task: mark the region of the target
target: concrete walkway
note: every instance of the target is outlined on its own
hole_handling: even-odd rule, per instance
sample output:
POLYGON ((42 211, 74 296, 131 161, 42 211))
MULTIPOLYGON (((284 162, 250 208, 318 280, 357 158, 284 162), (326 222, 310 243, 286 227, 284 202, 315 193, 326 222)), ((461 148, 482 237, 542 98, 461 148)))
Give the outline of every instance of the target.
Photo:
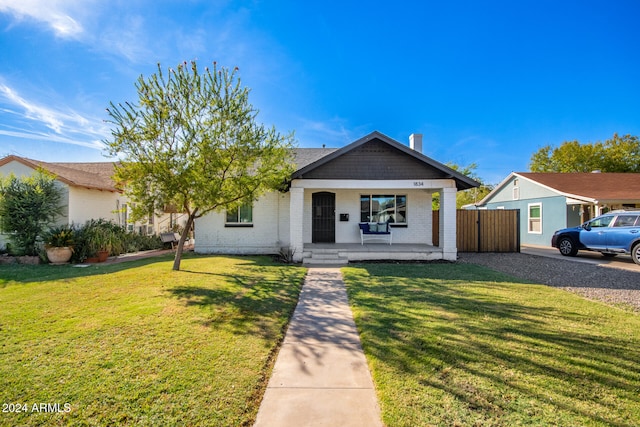
POLYGON ((382 426, 380 412, 371 377, 348 302, 345 286, 339 268, 309 268, 299 300, 275 364, 274 369, 257 416, 255 427, 354 426, 382 426))

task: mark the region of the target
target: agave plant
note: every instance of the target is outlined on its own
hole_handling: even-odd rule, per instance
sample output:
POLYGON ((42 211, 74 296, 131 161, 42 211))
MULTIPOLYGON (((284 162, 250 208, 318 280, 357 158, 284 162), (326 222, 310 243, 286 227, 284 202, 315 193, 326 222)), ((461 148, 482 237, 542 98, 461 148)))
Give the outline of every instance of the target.
POLYGON ((71 226, 67 225, 60 225, 51 228, 43 234, 42 238, 44 243, 45 247, 73 247, 75 240, 76 232, 71 226))

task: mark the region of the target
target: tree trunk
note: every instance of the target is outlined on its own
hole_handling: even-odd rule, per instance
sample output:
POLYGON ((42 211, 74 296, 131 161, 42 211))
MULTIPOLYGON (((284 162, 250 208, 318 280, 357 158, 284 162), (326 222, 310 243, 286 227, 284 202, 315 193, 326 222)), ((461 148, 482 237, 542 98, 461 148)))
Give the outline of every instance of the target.
POLYGON ((178 271, 180 270, 180 266, 183 250, 184 244, 187 238, 187 236, 193 224, 195 214, 191 213, 188 218, 187 222, 179 240, 174 260, 173 270, 178 271))

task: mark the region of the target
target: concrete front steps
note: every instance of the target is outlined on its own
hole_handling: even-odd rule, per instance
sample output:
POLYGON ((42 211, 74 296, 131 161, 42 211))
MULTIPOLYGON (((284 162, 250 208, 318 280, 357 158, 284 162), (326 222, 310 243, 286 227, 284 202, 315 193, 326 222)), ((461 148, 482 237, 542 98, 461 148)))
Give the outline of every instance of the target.
POLYGON ((339 265, 345 265, 349 262, 347 254, 343 251, 339 249, 328 249, 324 248, 318 249, 317 248, 310 251, 305 251, 303 260, 303 264, 308 265, 330 265, 334 266, 339 265))
POLYGON ((348 262, 369 261, 392 261, 396 260, 407 261, 426 261, 443 259, 443 254, 442 249, 431 245, 421 244, 398 244, 390 245, 382 243, 375 244, 369 243, 363 245, 359 243, 312 243, 310 244, 305 244, 302 256, 304 264, 332 265, 336 266, 348 264, 348 262))

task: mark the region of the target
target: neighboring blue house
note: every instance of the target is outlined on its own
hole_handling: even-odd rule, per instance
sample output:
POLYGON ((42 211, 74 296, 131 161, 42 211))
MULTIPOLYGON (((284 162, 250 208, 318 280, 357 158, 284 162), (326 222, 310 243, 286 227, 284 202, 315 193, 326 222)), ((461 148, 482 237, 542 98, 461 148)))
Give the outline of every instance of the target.
POLYGON ((579 225, 589 219, 611 210, 640 207, 640 174, 636 173, 529 173, 513 172, 479 203, 465 207, 469 209, 520 209, 521 244, 550 246, 553 233, 559 229, 579 225))

